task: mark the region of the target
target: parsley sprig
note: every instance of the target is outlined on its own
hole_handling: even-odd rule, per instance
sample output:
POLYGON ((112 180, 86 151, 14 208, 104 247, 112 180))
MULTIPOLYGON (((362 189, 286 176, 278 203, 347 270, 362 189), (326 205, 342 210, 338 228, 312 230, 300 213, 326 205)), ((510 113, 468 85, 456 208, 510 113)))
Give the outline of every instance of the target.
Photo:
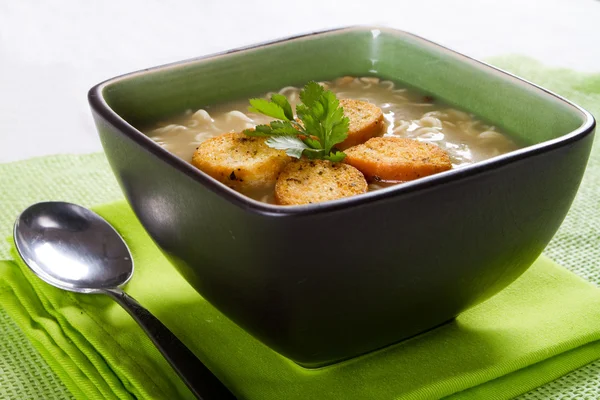
POLYGON ((250 129, 244 131, 245 135, 268 137, 266 144, 270 147, 281 150, 285 150, 286 154, 292 157, 299 158, 303 155, 310 159, 323 159, 335 162, 343 161, 346 154, 335 149, 335 145, 346 140, 349 127, 349 119, 344 116, 344 111, 334 93, 325 89, 312 80, 300 92, 301 104, 296 105, 296 114, 301 123, 294 119, 292 108, 286 97, 280 94, 273 94, 270 101, 256 98, 250 99, 249 111, 266 115, 278 119, 269 124, 256 126, 254 130, 250 129))

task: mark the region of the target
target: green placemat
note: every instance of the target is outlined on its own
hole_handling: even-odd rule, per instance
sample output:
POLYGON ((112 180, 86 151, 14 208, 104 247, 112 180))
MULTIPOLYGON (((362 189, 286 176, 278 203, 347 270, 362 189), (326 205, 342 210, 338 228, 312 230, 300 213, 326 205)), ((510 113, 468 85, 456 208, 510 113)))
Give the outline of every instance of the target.
MULTIPOLYGON (((9 236, 12 223, 18 212, 32 202, 50 199, 62 199, 89 205, 106 202, 121 197, 103 155, 96 154, 85 156, 59 156, 0 165, 0 236, 9 236)), ((600 283, 600 235, 597 203, 600 193, 600 150, 596 141, 586 176, 572 210, 546 252, 563 265, 596 284, 600 283)), ((67 396, 64 386, 48 368, 44 361, 13 323, 0 310, 0 398, 63 398, 67 396)), ((582 105, 596 115, 600 115, 600 75, 584 75, 564 70, 546 69, 534 61, 517 57, 494 59, 492 63, 549 88, 582 105)), ((600 398, 600 362, 595 362, 550 384, 538 389, 522 397, 530 399, 600 398)), ((0 242, 0 258, 8 258, 8 245, 0 242)))
MULTIPOLYGON (((87 155, 53 156, 6 164, 0 164, 0 259, 11 259, 9 242, 3 239, 10 235, 15 218, 25 208, 32 203, 49 199, 70 201, 89 206, 121 199, 122 194, 102 153, 87 155)), ((10 318, 0 304, 0 399, 67 399, 74 398, 18 327, 10 318)))
MULTIPOLYGON (((506 399, 525 392, 600 357, 600 289, 542 256, 519 280, 493 298, 463 313, 454 321, 411 339, 359 358, 316 370, 305 369, 280 356, 231 322, 197 294, 164 257, 141 226, 127 204, 119 202, 95 208, 125 237, 136 263, 136 273, 124 289, 161 320, 197 354, 241 400, 367 399, 376 400, 423 400, 452 395, 453 399, 506 399)), ((67 293, 43 283, 21 263, 19 269, 14 262, 0 262, 0 299, 7 310, 32 339, 39 343, 37 347, 72 392, 80 399, 191 399, 191 396, 137 324, 110 297, 67 293)))

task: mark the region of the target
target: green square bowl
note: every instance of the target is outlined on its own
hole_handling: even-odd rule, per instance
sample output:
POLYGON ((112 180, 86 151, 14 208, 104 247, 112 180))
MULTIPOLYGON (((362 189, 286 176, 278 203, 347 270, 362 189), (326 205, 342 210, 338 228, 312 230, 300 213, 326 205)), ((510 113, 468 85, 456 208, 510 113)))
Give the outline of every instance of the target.
POLYGON ((500 291, 522 274, 538 257, 564 219, 579 186, 591 148, 595 123, 590 113, 552 93, 509 74, 408 33, 385 28, 353 27, 301 36, 140 71, 105 81, 89 91, 89 102, 106 155, 128 201, 148 233, 189 283, 219 310, 268 346, 301 365, 313 368, 363 354, 436 327, 500 291), (313 80, 326 80, 345 75, 376 76, 406 84, 431 94, 503 128, 526 147, 489 160, 364 195, 319 204, 285 207, 257 202, 230 189, 160 147, 136 128, 184 111, 313 80))

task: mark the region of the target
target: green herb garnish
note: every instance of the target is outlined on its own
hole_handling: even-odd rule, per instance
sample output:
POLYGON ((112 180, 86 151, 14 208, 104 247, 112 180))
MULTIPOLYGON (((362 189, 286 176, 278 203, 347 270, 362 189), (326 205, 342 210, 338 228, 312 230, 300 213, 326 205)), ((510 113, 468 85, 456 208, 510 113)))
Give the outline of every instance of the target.
POLYGON ((338 163, 344 159, 345 153, 335 149, 335 145, 346 140, 349 127, 349 119, 344 116, 343 108, 339 106, 339 101, 333 92, 324 89, 317 83, 311 80, 300 93, 301 104, 296 106, 296 113, 301 123, 295 120, 291 106, 286 97, 280 94, 273 94, 270 101, 256 98, 250 99, 249 111, 266 115, 278 119, 269 124, 256 126, 254 130, 248 129, 243 132, 249 136, 255 136, 270 137, 265 143, 270 147, 284 151, 291 157, 299 158, 303 155, 311 159, 323 159, 338 163))

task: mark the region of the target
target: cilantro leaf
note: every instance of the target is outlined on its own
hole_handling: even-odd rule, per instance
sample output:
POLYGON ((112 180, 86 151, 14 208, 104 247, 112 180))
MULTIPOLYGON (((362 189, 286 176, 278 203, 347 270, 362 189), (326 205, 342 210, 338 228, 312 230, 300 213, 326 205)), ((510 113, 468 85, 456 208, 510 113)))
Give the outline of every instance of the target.
POLYGON ((273 121, 268 125, 258 125, 253 129, 247 129, 242 132, 248 136, 261 137, 268 137, 285 135, 288 136, 294 136, 300 133, 289 121, 273 121))
POLYGON ((310 109, 312 108, 316 101, 320 98, 324 91, 323 87, 314 81, 308 82, 300 93, 300 98, 303 104, 310 109))
POLYGON ((310 148, 301 140, 295 136, 287 136, 283 135, 281 136, 274 136, 267 139, 266 144, 272 148, 281 150, 285 150, 286 154, 291 157, 300 158, 305 150, 310 148))
POLYGON ((270 101, 262 99, 250 99, 250 111, 260 113, 277 119, 280 121, 273 121, 268 125, 258 125, 254 131, 248 130, 243 132, 252 136, 268 136, 266 143, 270 147, 286 151, 288 155, 298 158, 303 155, 312 159, 323 159, 335 162, 343 161, 345 153, 336 150, 335 146, 346 139, 349 128, 349 119, 344 116, 344 111, 334 93, 325 89, 316 82, 310 81, 300 93, 301 104, 296 105, 296 113, 300 121, 294 119, 292 109, 286 97, 280 94, 273 94, 270 101))
POLYGON ((293 126, 291 122, 287 121, 271 121, 270 125, 272 129, 272 135, 276 135, 297 136, 300 132, 293 126))
POLYGON ((283 110, 285 115, 288 120, 293 120, 294 118, 292 108, 290 104, 285 96, 280 94, 273 94, 270 100, 280 106, 283 110))
POLYGON ((311 82, 321 88, 320 92, 315 89, 315 86, 309 83, 301 93, 301 99, 312 102, 310 107, 305 104, 297 106, 297 112, 298 116, 302 121, 306 131, 318 137, 325 154, 329 154, 334 146, 347 138, 347 132, 349 128, 349 119, 344 116, 343 109, 339 105, 339 101, 333 92, 323 90, 317 83, 311 82), (318 92, 320 96, 315 97, 318 92))
POLYGON ((322 126, 320 125, 318 116, 313 115, 319 110, 311 109, 306 106, 300 103, 296 108, 296 110, 298 117, 302 122, 305 131, 316 137, 320 140, 322 139, 322 126))
POLYGON ((268 125, 258 125, 253 129, 245 129, 243 132, 245 135, 255 137, 270 137, 272 134, 272 128, 268 125))
POLYGON ((283 120, 289 120, 285 114, 285 110, 278 104, 274 102, 263 99, 254 98, 249 101, 252 106, 247 109, 251 112, 262 114, 278 119, 283 120))
POLYGON ((343 152, 339 151, 334 151, 336 152, 331 152, 331 153, 323 157, 323 158, 332 162, 339 162, 343 161, 346 156, 347 155, 343 152))
POLYGON ((325 131, 323 147, 329 152, 334 145, 343 141, 347 138, 347 132, 349 128, 349 119, 344 116, 343 108, 339 107, 339 101, 333 93, 329 91, 323 93, 320 100, 324 103, 323 105, 326 114, 323 122, 322 122, 325 131))
POLYGON ((320 141, 311 137, 306 137, 303 141, 310 147, 313 149, 322 149, 322 146, 320 141))

